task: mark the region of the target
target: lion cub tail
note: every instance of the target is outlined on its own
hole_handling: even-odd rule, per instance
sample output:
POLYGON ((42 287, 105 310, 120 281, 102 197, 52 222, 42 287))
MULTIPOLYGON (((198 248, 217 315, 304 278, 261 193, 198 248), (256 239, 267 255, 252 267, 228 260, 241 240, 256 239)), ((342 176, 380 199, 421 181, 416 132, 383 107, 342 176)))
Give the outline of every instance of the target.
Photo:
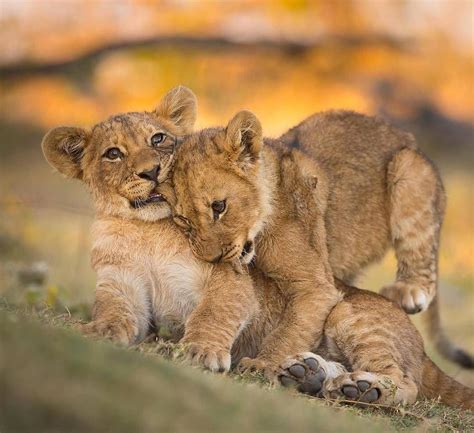
POLYGON ((425 397, 432 399, 438 399, 443 403, 450 406, 461 407, 465 409, 474 410, 474 390, 471 389, 461 384, 446 374, 438 367, 433 362, 426 354, 423 363, 423 368, 421 390, 421 394, 425 397))
POLYGON ((454 344, 445 333, 441 323, 439 308, 438 294, 436 294, 429 307, 426 313, 426 319, 428 323, 428 330, 430 338, 434 343, 439 353, 449 360, 465 368, 470 369, 474 369, 474 356, 468 353, 468 352, 454 344))

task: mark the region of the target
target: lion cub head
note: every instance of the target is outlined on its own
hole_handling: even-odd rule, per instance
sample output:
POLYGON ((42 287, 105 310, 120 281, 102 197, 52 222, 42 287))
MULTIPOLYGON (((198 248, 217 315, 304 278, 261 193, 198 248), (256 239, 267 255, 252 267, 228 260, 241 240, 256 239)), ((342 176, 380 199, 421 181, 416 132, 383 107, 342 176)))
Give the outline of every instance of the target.
POLYGON ((249 263, 254 255, 254 239, 263 226, 263 222, 269 211, 270 199, 261 158, 261 151, 263 144, 262 129, 259 121, 251 112, 243 111, 235 115, 225 128, 206 129, 186 137, 178 150, 172 178, 175 192, 174 221, 188 232, 192 250, 200 258, 210 262, 233 261, 240 258, 243 263, 249 263))
POLYGON ((169 176, 178 138, 192 131, 196 116, 196 99, 192 91, 180 85, 168 92, 153 112, 135 112, 116 115, 88 129, 77 127, 58 127, 51 130, 45 135, 42 144, 44 154, 48 162, 65 176, 82 180, 91 191, 96 210, 99 214, 152 221, 166 217, 170 214, 169 206, 156 190, 158 184, 169 176))

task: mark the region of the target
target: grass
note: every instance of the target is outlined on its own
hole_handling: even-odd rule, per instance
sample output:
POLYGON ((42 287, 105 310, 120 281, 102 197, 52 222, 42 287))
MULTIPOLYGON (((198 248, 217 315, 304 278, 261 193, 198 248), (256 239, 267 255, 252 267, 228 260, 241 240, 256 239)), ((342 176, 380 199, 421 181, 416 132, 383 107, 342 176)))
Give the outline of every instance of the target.
POLYGON ((39 326, 22 315, 1 313, 0 320, 3 348, 2 365, 5 395, 4 413, 0 422, 5 431, 67 432, 190 432, 235 432, 252 431, 259 432, 354 431, 352 427, 369 432, 381 432, 386 430, 381 424, 354 419, 348 413, 334 418, 331 408, 313 407, 280 392, 270 393, 259 387, 236 383, 225 376, 213 376, 166 360, 158 356, 147 356, 118 348, 108 343, 88 341, 70 330, 55 326, 39 326))
POLYGON ((71 432, 189 432, 303 432, 307 431, 330 432, 387 432, 392 431, 435 432, 474 432, 474 413, 446 407, 434 401, 421 400, 411 406, 391 408, 375 405, 362 408, 333 401, 325 401, 274 388, 259 375, 213 375, 183 364, 179 357, 179 346, 151 337, 146 341, 129 349, 117 347, 108 342, 83 338, 75 329, 80 317, 77 312, 60 311, 49 308, 14 307, 4 302, 0 308, 0 367, 5 400, 0 418, 0 431, 71 432))

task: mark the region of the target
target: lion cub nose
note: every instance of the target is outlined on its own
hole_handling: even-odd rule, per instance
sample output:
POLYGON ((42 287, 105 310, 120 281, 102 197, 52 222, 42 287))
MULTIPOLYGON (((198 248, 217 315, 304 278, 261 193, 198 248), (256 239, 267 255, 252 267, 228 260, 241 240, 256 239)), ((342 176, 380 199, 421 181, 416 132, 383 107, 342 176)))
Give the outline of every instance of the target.
POLYGON ((152 181, 156 181, 157 179, 158 174, 160 170, 160 166, 158 164, 151 169, 137 174, 141 178, 152 181))

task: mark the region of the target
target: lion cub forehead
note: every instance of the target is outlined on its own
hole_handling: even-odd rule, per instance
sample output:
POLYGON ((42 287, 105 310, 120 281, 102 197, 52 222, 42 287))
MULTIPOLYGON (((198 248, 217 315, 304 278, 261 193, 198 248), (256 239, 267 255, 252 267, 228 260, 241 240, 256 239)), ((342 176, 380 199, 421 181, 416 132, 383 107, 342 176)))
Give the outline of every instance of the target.
POLYGON ((118 133, 131 135, 139 133, 155 132, 160 126, 156 120, 151 116, 144 112, 145 113, 129 113, 116 115, 112 116, 106 120, 95 125, 92 132, 103 135, 118 133))
POLYGON ((130 113, 115 115, 102 122, 95 125, 92 129, 92 141, 105 141, 112 144, 117 144, 120 142, 135 141, 139 138, 143 137, 147 138, 153 134, 159 131, 165 132, 165 128, 162 127, 157 120, 145 112, 143 113, 130 113))
POLYGON ((223 128, 208 128, 185 136, 178 150, 178 161, 183 161, 189 159, 196 160, 196 161, 209 163, 211 161, 207 158, 211 155, 222 153, 222 146, 221 142, 225 139, 225 132, 223 128))

